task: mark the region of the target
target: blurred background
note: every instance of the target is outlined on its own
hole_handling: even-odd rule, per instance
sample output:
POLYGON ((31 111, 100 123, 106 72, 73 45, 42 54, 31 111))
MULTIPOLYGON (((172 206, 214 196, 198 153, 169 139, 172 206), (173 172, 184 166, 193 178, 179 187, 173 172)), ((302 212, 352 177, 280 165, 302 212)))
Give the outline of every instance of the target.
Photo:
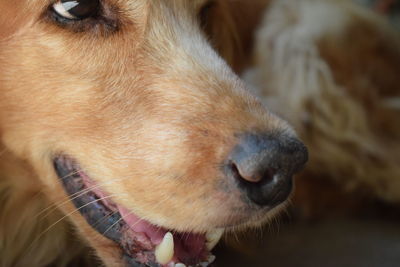
MULTIPOLYGON (((219 245, 216 252, 217 258, 217 266, 284 267, 317 267, 321 266, 328 267, 346 266, 359 267, 391 267, 400 266, 400 207, 397 200, 393 201, 374 193, 366 187, 355 190, 342 186, 340 180, 330 179, 325 179, 323 171, 317 174, 306 169, 305 173, 297 177, 298 188, 289 210, 263 228, 240 234, 228 238, 224 245, 219 245)), ((382 16, 394 30, 400 37, 400 0, 353 0, 358 4, 382 16)), ((400 91, 400 72, 398 72, 397 84, 392 87, 391 94, 399 99, 400 91)), ((383 56, 386 48, 381 46, 376 51, 382 54, 382 61, 375 60, 376 64, 386 64, 387 56, 383 56)), ((400 125, 400 118, 397 110, 396 116, 392 117, 390 123, 400 125)), ((400 181, 400 173, 392 170, 390 179, 400 181)), ((398 131, 391 138, 396 142, 400 140, 398 131)), ((377 159, 375 168, 379 173, 380 164, 377 159)), ((372 132, 383 130, 372 125, 372 132)), ((383 150, 388 151, 396 147, 385 146, 383 150)), ((380 38, 379 34, 372 34, 370 38, 380 38)), ((364 157, 363 153, 357 153, 354 157, 364 157)), ((395 66, 400 66, 396 58, 395 66)), ((379 91, 385 91, 384 85, 379 91)), ((382 176, 386 168, 382 167, 382 176)), ((342 179, 353 178, 349 176, 342 179)), ((360 49, 364 49, 360 43, 360 49)))

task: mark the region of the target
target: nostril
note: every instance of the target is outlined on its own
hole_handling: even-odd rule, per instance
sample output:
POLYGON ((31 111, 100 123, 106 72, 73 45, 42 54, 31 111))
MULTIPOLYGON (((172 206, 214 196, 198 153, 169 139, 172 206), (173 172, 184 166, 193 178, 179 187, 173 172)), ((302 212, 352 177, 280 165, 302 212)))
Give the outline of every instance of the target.
POLYGON ((261 183, 268 183, 274 179, 274 176, 277 172, 278 171, 272 168, 266 168, 265 170, 261 171, 248 170, 247 168, 241 167, 237 164, 231 161, 230 166, 231 170, 235 177, 240 180, 256 184, 261 183))
POLYGON ((285 201, 289 196, 292 190, 293 185, 292 176, 299 171, 306 162, 308 157, 307 150, 303 144, 296 138, 282 134, 280 135, 268 135, 244 134, 229 155, 224 167, 224 172, 246 196, 249 201, 260 206, 266 206, 273 207, 285 201))
POLYGON ((247 173, 242 170, 244 169, 239 169, 238 165, 236 163, 232 162, 230 165, 231 168, 233 173, 236 178, 237 179, 254 183, 257 183, 261 181, 261 177, 257 175, 252 175, 247 173))

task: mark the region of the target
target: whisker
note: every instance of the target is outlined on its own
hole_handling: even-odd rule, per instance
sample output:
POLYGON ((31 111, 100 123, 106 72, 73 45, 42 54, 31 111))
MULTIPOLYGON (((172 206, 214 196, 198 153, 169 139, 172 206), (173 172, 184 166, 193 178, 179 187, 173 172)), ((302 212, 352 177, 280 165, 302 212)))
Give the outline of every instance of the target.
MULTIPOLYGON (((123 220, 123 217, 121 213, 121 218, 116 222, 113 224, 107 229, 106 230, 103 234, 104 235, 116 225, 123 220)), ((145 220, 141 218, 132 226, 136 226, 139 223, 145 220)), ((125 216, 128 216, 134 214, 133 211, 129 211, 127 215, 125 216)))
POLYGON ((68 217, 75 213, 80 211, 81 209, 90 205, 106 199, 110 198, 116 195, 111 195, 109 196, 98 199, 95 200, 85 204, 86 205, 84 205, 65 215, 61 218, 52 224, 39 234, 32 243, 32 244, 28 249, 28 251, 32 249, 34 244, 37 242, 48 232, 56 225, 68 217))
MULTIPOLYGON (((48 210, 54 207, 58 205, 59 204, 55 203, 53 204, 48 207, 47 207, 38 213, 35 217, 36 218, 48 210)), ((77 170, 73 172, 72 172, 67 175, 64 176, 59 179, 63 180, 72 176, 78 173, 80 173, 78 172, 82 170, 77 170)), ((40 190, 37 194, 38 195, 39 195, 43 193, 45 189, 40 190)), ((66 197, 66 199, 69 199, 69 197, 66 197)), ((78 192, 76 193, 74 194, 76 194, 80 193, 78 192)), ((54 210, 57 209, 57 207, 54 209, 54 210)), ((53 210, 51 211, 50 212, 54 211, 53 210)))
MULTIPOLYGON (((123 218, 121 214, 121 218, 107 229, 106 230, 103 234, 104 235, 116 225, 123 220, 123 218)), ((162 199, 157 203, 157 205, 152 206, 153 208, 158 206, 162 204, 166 199, 166 198, 162 199)), ((143 219, 145 218, 139 218, 139 220, 134 224, 131 227, 135 226, 139 223, 146 220, 143 219)), ((135 213, 133 211, 129 211, 128 214, 125 215, 125 217, 135 213)), ((162 227, 158 227, 157 233, 161 228, 162 227)))
POLYGON ((92 227, 94 228, 107 219, 117 214, 118 212, 119 211, 114 211, 116 212, 113 212, 109 214, 104 216, 93 224, 92 227))
POLYGON ((128 179, 128 177, 126 178, 122 178, 100 183, 97 183, 96 185, 86 188, 83 189, 77 192, 66 197, 64 201, 63 200, 48 207, 35 216, 37 217, 36 218, 41 215, 48 210, 51 209, 48 213, 44 215, 43 219, 47 216, 52 212, 58 209, 76 199, 87 193, 104 185, 110 184, 128 179))
POLYGON ((122 221, 123 219, 121 214, 121 218, 120 218, 114 223, 103 232, 102 235, 104 235, 109 231, 116 225, 122 221))

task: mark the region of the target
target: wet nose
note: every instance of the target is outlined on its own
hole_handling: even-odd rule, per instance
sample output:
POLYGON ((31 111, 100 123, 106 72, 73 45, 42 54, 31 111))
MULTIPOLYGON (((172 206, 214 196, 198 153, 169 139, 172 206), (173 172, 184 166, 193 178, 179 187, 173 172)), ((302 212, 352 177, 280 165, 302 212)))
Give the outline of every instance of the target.
POLYGON ((282 134, 283 135, 267 135, 247 134, 242 136, 239 142, 231 153, 225 166, 225 171, 228 176, 233 177, 237 185, 245 194, 250 201, 261 206, 268 206, 273 207, 285 201, 292 191, 292 176, 303 168, 308 159, 308 153, 305 145, 296 138, 282 134))

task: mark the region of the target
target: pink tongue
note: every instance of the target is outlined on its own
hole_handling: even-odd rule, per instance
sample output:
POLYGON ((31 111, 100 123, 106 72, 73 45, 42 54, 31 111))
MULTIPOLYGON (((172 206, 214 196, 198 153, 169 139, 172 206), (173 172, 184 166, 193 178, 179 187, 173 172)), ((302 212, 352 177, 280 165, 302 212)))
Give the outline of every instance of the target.
POLYGON ((157 245, 161 243, 163 239, 163 238, 167 232, 165 229, 155 226, 140 218, 133 214, 125 208, 118 205, 118 209, 122 217, 127 224, 134 232, 141 233, 145 233, 148 238, 150 239, 153 244, 157 245))
MULTIPOLYGON (((174 236, 175 255, 172 261, 176 261, 192 263, 196 263, 196 262, 206 258, 209 252, 206 250, 204 245, 206 241, 204 235, 196 234, 175 233, 174 236)), ((127 224, 134 232, 139 233, 143 233, 149 238, 153 245, 157 245, 161 243, 164 237, 167 232, 167 230, 163 228, 155 226, 133 214, 125 208, 117 205, 119 211, 122 217, 127 224)))

